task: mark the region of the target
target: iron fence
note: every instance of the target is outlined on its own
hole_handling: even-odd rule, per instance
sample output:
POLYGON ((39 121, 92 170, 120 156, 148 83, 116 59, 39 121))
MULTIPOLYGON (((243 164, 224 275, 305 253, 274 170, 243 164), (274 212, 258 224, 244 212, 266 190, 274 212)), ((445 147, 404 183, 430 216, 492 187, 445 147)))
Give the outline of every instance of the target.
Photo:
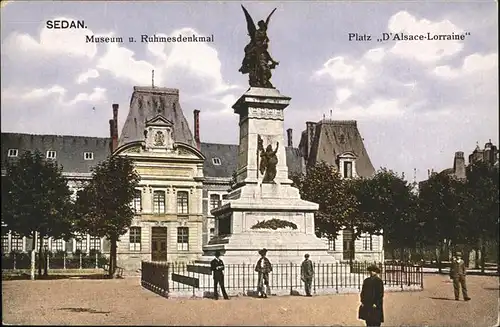
MULTIPOLYGON (((314 263, 313 292, 318 293, 324 290, 340 292, 346 290, 361 290, 364 279, 369 276, 367 267, 375 263, 363 262, 340 262, 332 264, 314 263)), ((199 290, 211 292, 213 288, 213 276, 190 271, 186 268, 190 263, 143 263, 142 282, 156 285, 167 292, 186 291, 193 291, 192 286, 176 282, 171 279, 172 274, 177 274, 199 279, 199 290)), ((413 265, 389 264, 376 263, 381 271, 379 276, 387 287, 404 289, 406 287, 412 286, 423 290, 423 272, 422 267, 413 265)), ((231 264, 225 266, 225 289, 245 292, 257 290, 258 278, 254 264, 231 264)), ((284 290, 292 292, 305 286, 301 280, 301 264, 290 263, 288 264, 273 264, 273 271, 269 276, 270 289, 275 290, 284 290)))
MULTIPOLYGON (((62 254, 54 254, 44 255, 44 264, 49 269, 96 269, 102 268, 110 261, 104 255, 96 252, 96 253, 87 255, 83 253, 69 254, 64 253, 62 254)), ((12 253, 8 255, 2 255, 1 264, 3 270, 16 270, 31 269, 31 253, 12 253)), ((38 251, 35 255, 35 262, 37 268, 38 266, 39 255, 38 251)))

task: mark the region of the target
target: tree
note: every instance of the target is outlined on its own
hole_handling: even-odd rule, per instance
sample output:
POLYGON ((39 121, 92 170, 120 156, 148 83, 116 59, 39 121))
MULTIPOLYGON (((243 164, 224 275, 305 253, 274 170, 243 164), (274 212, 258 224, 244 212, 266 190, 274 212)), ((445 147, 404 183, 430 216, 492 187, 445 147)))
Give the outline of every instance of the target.
MULTIPOLYGON (((43 241, 45 237, 63 238, 67 241, 72 235, 72 209, 71 192, 65 179, 62 175, 62 167, 52 160, 45 160, 40 152, 26 152, 16 161, 6 163, 6 174, 2 179, 2 220, 11 231, 23 236, 35 238, 37 232, 39 236, 39 261, 38 274, 41 275, 42 266, 45 266, 45 275, 47 275, 47 267, 43 263, 43 241)), ((32 248, 35 249, 35 241, 32 248)))
POLYGON ((81 232, 85 232, 94 236, 107 237, 111 244, 109 271, 110 278, 114 275, 116 269, 117 255, 117 243, 121 235, 125 234, 130 227, 134 216, 134 212, 130 204, 133 200, 134 196, 135 188, 138 184, 140 177, 135 171, 133 163, 129 158, 116 155, 108 158, 104 161, 100 163, 92 169, 92 178, 77 195, 76 209, 78 220, 78 228, 81 232))
POLYGON ((464 241, 467 233, 467 217, 466 213, 467 203, 467 191, 462 181, 456 179, 452 176, 445 174, 435 174, 421 185, 419 196, 419 201, 418 220, 421 227, 419 236, 424 243, 437 246, 437 261, 441 272, 441 253, 445 246, 449 249, 452 244, 464 241))
POLYGON ((302 199, 319 204, 319 208, 315 215, 315 223, 316 233, 319 237, 326 236, 330 238, 335 238, 342 228, 356 225, 356 220, 357 204, 355 198, 350 190, 350 186, 331 165, 324 162, 320 162, 307 170, 306 174, 296 174, 291 176, 294 182, 294 186, 298 188, 302 199))
POLYGON ((415 235, 416 221, 415 217, 417 204, 416 196, 412 191, 412 185, 392 171, 382 168, 372 178, 366 179, 360 179, 356 182, 357 186, 355 189, 356 197, 359 203, 359 214, 364 217, 360 221, 365 224, 361 229, 371 234, 376 234, 383 233, 385 239, 392 250, 399 248, 402 256, 405 248, 413 246, 415 242, 415 235))
POLYGON ((477 244, 481 251, 481 261, 480 265, 483 272, 485 268, 486 242, 492 240, 498 242, 499 236, 498 227, 500 214, 499 211, 499 173, 498 168, 493 167, 484 162, 480 161, 469 165, 467 172, 467 179, 466 186, 468 194, 467 212, 468 218, 467 230, 470 241, 477 244))

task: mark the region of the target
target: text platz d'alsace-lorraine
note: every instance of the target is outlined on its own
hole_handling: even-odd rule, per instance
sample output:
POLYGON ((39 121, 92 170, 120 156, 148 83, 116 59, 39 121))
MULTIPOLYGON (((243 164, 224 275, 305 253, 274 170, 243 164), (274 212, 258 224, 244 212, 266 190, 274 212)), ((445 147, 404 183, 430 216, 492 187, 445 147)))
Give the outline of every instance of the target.
POLYGON ((1 2, 2 23, 1 124, 2 322, 8 325, 26 325, 401 326, 496 326, 499 320, 499 166, 498 27, 497 4, 493 2, 278 2, 1 2))

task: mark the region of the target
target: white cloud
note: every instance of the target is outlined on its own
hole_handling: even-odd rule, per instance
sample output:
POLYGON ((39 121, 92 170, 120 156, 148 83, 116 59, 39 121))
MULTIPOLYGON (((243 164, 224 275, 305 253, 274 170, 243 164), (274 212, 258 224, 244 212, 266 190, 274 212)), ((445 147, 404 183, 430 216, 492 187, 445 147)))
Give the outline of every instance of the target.
MULTIPOLYGON (((107 46, 107 52, 98 59, 97 68, 111 73, 115 77, 129 83, 133 83, 137 85, 150 85, 151 81, 151 73, 154 68, 154 66, 146 61, 140 60, 136 60, 134 52, 124 47, 121 47, 117 44, 112 43, 107 46)), ((161 84, 161 76, 155 79, 161 84)))
MULTIPOLYGON (((149 51, 158 61, 158 65, 163 75, 168 75, 168 71, 174 68, 179 68, 187 71, 199 77, 208 79, 212 85, 212 91, 216 93, 240 88, 238 86, 230 85, 223 79, 221 71, 221 62, 217 50, 212 46, 207 43, 195 42, 177 42, 175 43, 149 43, 147 47, 149 51)), ((176 36, 180 35, 185 36, 197 35, 198 36, 203 36, 203 34, 191 28, 184 28, 173 31, 170 35, 156 34, 159 37, 176 36)))
POLYGON ((380 62, 385 56, 386 55, 385 50, 384 48, 375 48, 371 49, 365 53, 364 58, 374 62, 380 62))
POLYGON ((90 79, 96 78, 99 77, 99 72, 95 69, 90 69, 87 71, 82 73, 77 77, 76 82, 77 84, 81 84, 85 83, 90 79))
MULTIPOLYGON (((33 38, 31 35, 22 33, 13 32, 6 38, 3 51, 5 51, 6 55, 15 58, 20 54, 32 56, 36 56, 36 54, 46 54, 59 56, 64 55, 75 57, 80 57, 93 58, 97 52, 96 44, 92 43, 86 43, 86 36, 95 34, 89 29, 47 29, 42 26, 38 39, 33 38)), ((53 20, 72 20, 72 18, 64 17, 58 17, 53 20)))
POLYGON ((337 89, 336 94, 337 102, 338 104, 342 103, 348 99, 352 94, 352 93, 349 89, 345 88, 339 88, 341 89, 337 89))
POLYGON ((403 115, 404 113, 403 106, 400 100, 396 99, 391 99, 377 98, 372 101, 368 106, 359 106, 361 105, 348 106, 348 105, 338 108, 341 109, 335 112, 337 118, 345 119, 386 118, 403 115))
POLYGON ((6 89, 2 91, 2 98, 6 100, 18 100, 20 99, 26 101, 41 101, 39 100, 47 101, 47 99, 54 99, 58 105, 66 106, 75 104, 81 102, 91 102, 106 101, 106 89, 100 88, 98 87, 94 88, 92 93, 78 93, 72 100, 66 101, 65 99, 68 93, 66 89, 58 85, 54 85, 47 88, 24 89, 20 90, 16 89, 6 89))
POLYGON ((106 89, 97 87, 95 88, 94 88, 92 93, 81 93, 77 94, 73 100, 69 101, 68 105, 73 105, 80 102, 104 102, 106 99, 106 89))
MULTIPOLYGON (((436 62, 443 58, 455 55, 461 51, 464 46, 462 41, 397 41, 395 45, 390 50, 391 53, 405 58, 412 59, 425 63, 429 63, 436 62)), ((401 11, 391 17, 388 24, 389 32, 398 33, 403 32, 411 34, 424 34, 431 33, 432 35, 441 34, 450 34, 452 33, 459 34, 463 32, 460 28, 448 20, 435 22, 425 19, 419 19, 405 11, 401 11)))
POLYGON ((352 80, 356 82, 364 82, 367 75, 367 70, 365 66, 358 63, 348 64, 345 57, 339 56, 329 59, 323 66, 323 68, 316 72, 314 76, 320 76, 327 75, 336 80, 352 80))
POLYGON ((460 77, 464 77, 471 74, 479 74, 490 73, 498 68, 498 54, 494 53, 487 55, 483 55, 476 53, 465 57, 465 58, 461 67, 456 69, 453 68, 448 65, 438 66, 433 70, 434 74, 440 77, 445 78, 450 78, 452 79, 460 77))

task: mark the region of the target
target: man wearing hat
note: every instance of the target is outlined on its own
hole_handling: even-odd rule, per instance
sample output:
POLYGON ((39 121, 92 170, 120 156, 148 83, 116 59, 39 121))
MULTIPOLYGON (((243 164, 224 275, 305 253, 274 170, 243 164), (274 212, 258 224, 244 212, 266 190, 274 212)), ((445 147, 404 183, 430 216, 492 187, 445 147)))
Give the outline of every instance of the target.
POLYGON ((464 300, 467 301, 471 300, 467 293, 466 280, 466 270, 464 261, 462 260, 462 256, 461 252, 457 252, 453 258, 451 263, 450 270, 450 277, 453 281, 453 284, 455 300, 459 301, 460 289, 460 285, 461 287, 464 300))
POLYGON ((272 266, 268 258, 266 257, 267 251, 264 247, 258 253, 262 256, 257 262, 255 267, 255 271, 258 272, 258 292, 260 297, 268 298, 266 297, 270 295, 269 280, 269 273, 272 272, 272 266))
POLYGON ((359 308, 358 318, 365 321, 367 326, 381 326, 381 323, 384 322, 383 304, 384 288, 383 282, 379 277, 380 269, 375 265, 370 265, 367 269, 371 276, 364 280, 360 296, 361 304, 359 308))
POLYGON ((214 287, 214 296, 217 301, 218 299, 218 284, 220 284, 222 294, 223 294, 224 299, 228 300, 229 298, 226 292, 224 284, 224 264, 222 260, 220 258, 220 251, 216 251, 215 253, 215 257, 211 262, 211 270, 213 271, 214 287))
POLYGON ((304 283, 305 284, 305 288, 306 296, 311 297, 311 288, 312 282, 314 275, 314 271, 313 264, 311 260, 309 260, 309 254, 305 254, 305 259, 302 263, 301 268, 301 279, 304 283))

